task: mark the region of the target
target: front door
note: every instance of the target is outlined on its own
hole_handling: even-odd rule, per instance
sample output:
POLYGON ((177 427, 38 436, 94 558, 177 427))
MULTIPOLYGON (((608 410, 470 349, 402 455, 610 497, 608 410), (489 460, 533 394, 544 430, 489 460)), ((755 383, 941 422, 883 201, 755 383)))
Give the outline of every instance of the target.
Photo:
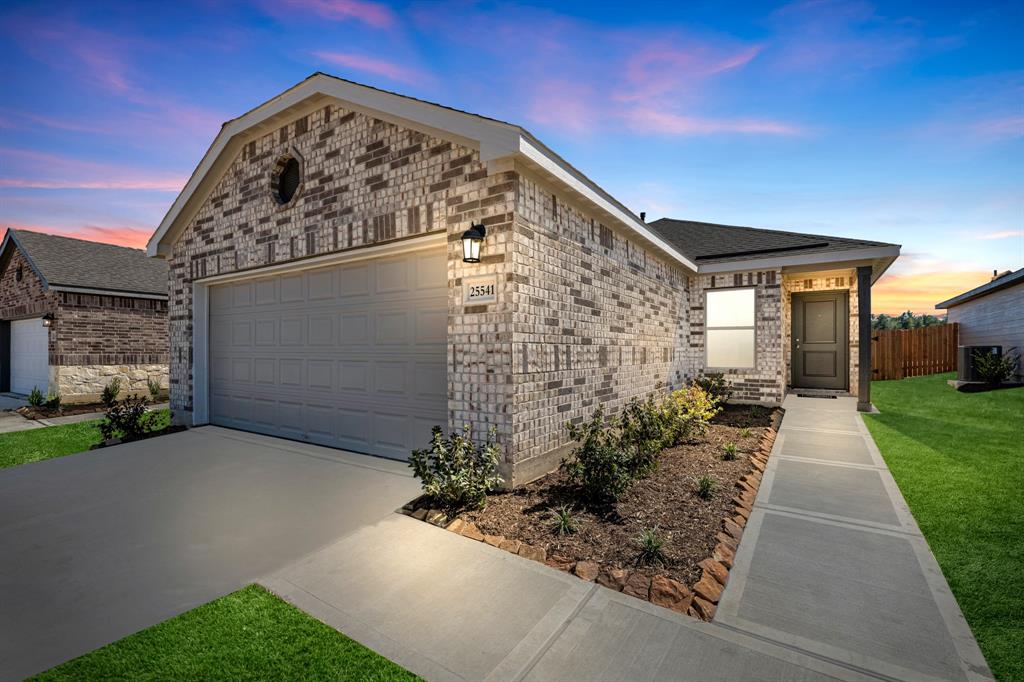
POLYGON ((848 388, 848 326, 849 312, 847 292, 798 293, 792 295, 792 387, 797 388, 811 388, 844 390, 848 388))

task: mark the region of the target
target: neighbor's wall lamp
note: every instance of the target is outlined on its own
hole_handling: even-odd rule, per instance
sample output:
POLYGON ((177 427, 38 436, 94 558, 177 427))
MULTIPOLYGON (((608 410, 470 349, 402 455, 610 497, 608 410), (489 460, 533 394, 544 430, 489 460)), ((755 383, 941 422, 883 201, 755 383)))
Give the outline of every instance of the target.
POLYGON ((51 313, 46 313, 41 317, 44 327, 48 327, 52 326, 52 325, 55 320, 55 316, 51 313))
POLYGON ((463 254, 463 262, 470 263, 480 263, 480 256, 481 246, 486 234, 486 229, 484 225, 480 224, 473 224, 470 229, 464 232, 462 236, 463 254))

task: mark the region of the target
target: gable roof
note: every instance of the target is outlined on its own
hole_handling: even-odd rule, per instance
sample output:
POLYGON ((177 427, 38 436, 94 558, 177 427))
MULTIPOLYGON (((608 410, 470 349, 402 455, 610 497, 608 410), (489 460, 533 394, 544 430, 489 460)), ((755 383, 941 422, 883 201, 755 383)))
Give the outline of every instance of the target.
POLYGON ((1024 284, 1024 268, 997 278, 987 283, 956 296, 940 303, 936 304, 936 309, 947 309, 961 304, 987 295, 1001 289, 1020 284, 1024 284))
POLYGON ((616 224, 692 271, 696 271, 696 265, 654 232, 630 210, 520 126, 376 88, 317 72, 281 94, 237 118, 226 122, 150 240, 147 249, 149 256, 165 257, 174 241, 203 202, 244 143, 333 100, 341 101, 350 109, 399 125, 416 129, 479 151, 482 162, 517 161, 569 192, 611 224, 616 224))
POLYGON ((663 218, 648 224, 651 228, 695 262, 701 272, 722 271, 728 268, 741 268, 738 264, 764 259, 784 265, 845 260, 857 260, 894 259, 899 253, 900 245, 874 241, 787 231, 663 218))
POLYGON ((120 246, 22 230, 9 229, 0 248, 0 254, 6 254, 9 248, 16 246, 48 289, 60 291, 109 292, 121 295, 167 298, 168 266, 165 262, 147 257, 144 251, 120 246))

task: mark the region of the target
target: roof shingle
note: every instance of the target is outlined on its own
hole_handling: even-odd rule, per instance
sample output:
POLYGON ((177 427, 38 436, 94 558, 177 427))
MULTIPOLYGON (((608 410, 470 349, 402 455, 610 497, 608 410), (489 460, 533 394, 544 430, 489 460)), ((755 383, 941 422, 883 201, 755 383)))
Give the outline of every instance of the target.
POLYGON ((138 294, 167 295, 168 281, 168 264, 164 261, 148 257, 143 250, 28 231, 11 229, 10 234, 17 245, 50 287, 57 286, 85 288, 138 294))

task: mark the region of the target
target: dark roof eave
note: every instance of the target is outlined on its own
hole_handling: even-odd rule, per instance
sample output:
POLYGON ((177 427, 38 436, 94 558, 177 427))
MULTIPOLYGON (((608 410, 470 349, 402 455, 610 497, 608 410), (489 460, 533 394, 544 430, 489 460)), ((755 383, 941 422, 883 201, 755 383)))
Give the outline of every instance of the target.
POLYGON ((1024 268, 1014 272, 1001 278, 994 280, 935 305, 936 310, 947 309, 987 295, 996 291, 1019 283, 1024 282, 1024 268))

